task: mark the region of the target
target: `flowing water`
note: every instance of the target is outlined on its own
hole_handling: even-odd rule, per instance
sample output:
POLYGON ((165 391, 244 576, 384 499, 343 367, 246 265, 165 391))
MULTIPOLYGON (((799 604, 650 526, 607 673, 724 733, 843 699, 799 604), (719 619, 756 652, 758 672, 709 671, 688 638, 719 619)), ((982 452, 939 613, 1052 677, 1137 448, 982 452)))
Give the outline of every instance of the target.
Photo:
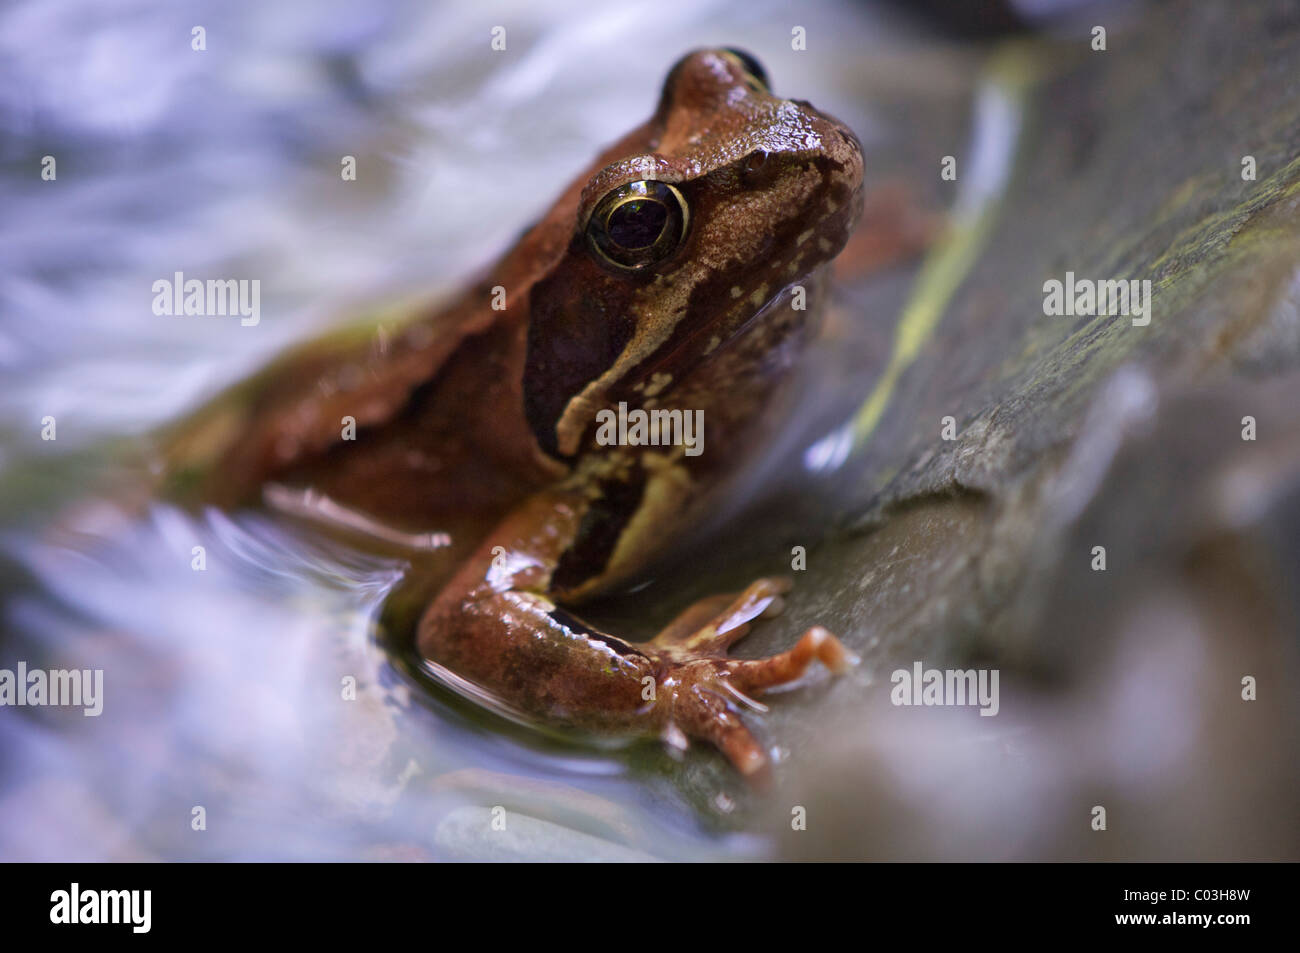
MULTIPOLYGON (((102 714, 57 707, 0 709, 0 858, 41 860, 757 856, 762 840, 721 827, 680 795, 666 776, 618 753, 527 737, 424 688, 376 630, 381 605, 403 570, 402 559, 368 554, 256 513, 188 512, 143 498, 151 476, 134 463, 141 438, 255 368, 282 347, 368 305, 408 294, 443 295, 505 247, 596 149, 648 115, 666 67, 687 48, 721 42, 754 48, 786 92, 807 96, 870 136, 869 116, 837 82, 831 58, 789 56, 789 29, 772 4, 575 4, 436 5, 404 0, 326 3, 16 0, 0 10, 0 489, 3 614, 0 668, 103 670, 102 714), (155 315, 153 283, 176 275, 260 280, 259 319, 155 315), (507 52, 490 52, 492 25, 507 26, 507 52), (357 181, 341 180, 342 156, 356 157, 357 181), (491 833, 502 807, 508 829, 491 833)), ((870 43, 865 15, 833 5, 813 5, 802 21, 842 49, 870 43)))

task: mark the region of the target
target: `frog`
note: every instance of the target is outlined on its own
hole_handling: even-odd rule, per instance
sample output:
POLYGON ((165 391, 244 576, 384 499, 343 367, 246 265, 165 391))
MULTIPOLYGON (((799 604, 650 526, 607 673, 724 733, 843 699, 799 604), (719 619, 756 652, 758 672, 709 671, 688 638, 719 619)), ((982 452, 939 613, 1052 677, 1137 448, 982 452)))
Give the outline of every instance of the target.
POLYGON ((412 634, 418 654, 442 682, 496 710, 550 728, 601 737, 658 738, 676 750, 696 741, 715 746, 746 779, 770 778, 772 757, 742 715, 765 691, 801 679, 815 662, 841 675, 857 660, 835 634, 817 624, 785 651, 762 658, 734 658, 728 652, 759 621, 779 614, 792 583, 778 576, 695 601, 647 641, 601 630, 580 615, 589 600, 625 590, 714 509, 764 431, 773 395, 798 364, 827 300, 830 265, 853 233, 863 207, 863 150, 850 128, 804 101, 779 97, 757 58, 736 48, 691 51, 670 68, 651 117, 601 152, 482 278, 449 303, 290 351, 164 441, 164 466, 178 494, 228 508, 261 504, 321 517, 361 533, 426 550, 408 571, 430 574, 429 599, 412 634), (612 440, 600 421, 614 412, 680 414, 702 422, 694 448, 679 440, 612 440))

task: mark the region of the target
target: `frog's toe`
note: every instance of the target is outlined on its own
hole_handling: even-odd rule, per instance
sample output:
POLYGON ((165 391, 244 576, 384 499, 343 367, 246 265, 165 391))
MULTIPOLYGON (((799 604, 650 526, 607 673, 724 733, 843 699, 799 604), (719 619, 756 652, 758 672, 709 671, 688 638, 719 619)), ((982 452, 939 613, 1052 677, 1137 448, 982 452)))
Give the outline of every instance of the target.
POLYGON ((729 646, 747 634, 753 620, 760 617, 773 617, 784 608, 783 596, 791 587, 789 580, 778 578, 762 578, 752 583, 738 594, 722 594, 700 600, 684 611, 657 635, 650 644, 672 656, 682 658, 723 656, 729 646))
POLYGON ((734 660, 728 663, 732 683, 743 692, 760 692, 765 689, 793 681, 801 677, 815 659, 836 675, 846 673, 858 660, 836 636, 821 626, 814 626, 806 631, 798 643, 788 651, 762 659, 750 660, 734 660))
POLYGON ((835 636, 823 627, 816 626, 809 629, 794 647, 783 653, 757 660, 706 658, 670 662, 663 685, 670 690, 671 707, 664 738, 678 747, 684 747, 687 736, 707 741, 721 750, 743 775, 761 781, 769 772, 769 757, 735 711, 736 702, 761 712, 768 709, 748 695, 799 679, 814 660, 841 674, 857 661, 835 636))
POLYGON ((660 683, 669 701, 663 737, 672 747, 685 748, 687 736, 709 742, 721 750, 742 774, 760 782, 769 772, 769 757, 736 712, 736 703, 761 711, 767 710, 748 695, 799 679, 815 660, 841 674, 857 660, 826 628, 814 626, 788 651, 762 659, 727 659, 727 648, 746 633, 754 619, 779 613, 791 584, 785 579, 767 578, 755 581, 741 593, 709 597, 691 605, 646 646, 662 665, 660 683))
POLYGON ((760 783, 769 774, 770 760, 767 753, 741 719, 731 708, 726 697, 715 687, 704 681, 685 685, 675 694, 673 710, 673 725, 685 735, 707 741, 722 751, 740 773, 760 783))

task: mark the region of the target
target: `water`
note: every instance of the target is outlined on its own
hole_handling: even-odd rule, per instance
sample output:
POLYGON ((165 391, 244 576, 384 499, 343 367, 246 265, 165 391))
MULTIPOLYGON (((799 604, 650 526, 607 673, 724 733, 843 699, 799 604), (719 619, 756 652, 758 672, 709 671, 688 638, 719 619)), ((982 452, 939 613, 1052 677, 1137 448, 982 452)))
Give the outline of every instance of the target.
MULTIPOLYGON (((255 513, 187 512, 145 498, 138 454, 143 436, 254 369, 282 347, 374 302, 413 292, 440 296, 491 260, 599 147, 648 115, 666 67, 688 48, 718 42, 752 47, 786 90, 820 89, 816 101, 870 135, 866 113, 837 82, 832 57, 792 57, 777 4, 579 5, 498 4, 487 18, 471 6, 383 0, 366 4, 29 1, 0 9, 0 490, 3 615, 0 667, 103 669, 103 714, 53 708, 0 709, 0 858, 29 860, 250 859, 759 856, 763 841, 717 824, 731 797, 720 789, 714 817, 678 792, 651 754, 639 758, 526 735, 418 683, 414 670, 376 632, 381 605, 404 569, 401 558, 366 553, 255 513), (167 317, 152 313, 153 282, 176 273, 261 281, 261 321, 246 327, 235 317, 167 317), (508 52, 489 51, 489 25, 507 25, 508 52), (341 156, 357 158, 357 181, 340 180, 341 156), (206 49, 193 50, 194 27, 203 26, 206 49), (54 179, 39 177, 46 156, 54 157, 54 179), (505 808, 505 832, 490 823, 505 808)), ((828 3, 802 12, 803 22, 843 50, 867 43, 863 16, 828 3)))

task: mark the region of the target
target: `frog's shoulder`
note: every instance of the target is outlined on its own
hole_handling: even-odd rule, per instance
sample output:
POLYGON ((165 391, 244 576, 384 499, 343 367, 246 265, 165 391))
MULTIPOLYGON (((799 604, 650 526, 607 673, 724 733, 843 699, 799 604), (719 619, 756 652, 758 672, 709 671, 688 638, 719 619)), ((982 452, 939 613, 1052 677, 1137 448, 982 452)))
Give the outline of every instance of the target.
POLYGON ((414 393, 442 370, 467 341, 502 323, 526 324, 530 289, 567 237, 539 222, 481 279, 443 307, 427 300, 394 304, 312 340, 290 348, 257 373, 223 391, 186 418, 158 434, 155 453, 164 476, 164 492, 176 499, 232 505, 247 501, 260 484, 277 474, 318 456, 352 433, 389 422, 406 408, 414 393))
POLYGON ((474 333, 479 321, 469 312, 455 306, 436 316, 414 311, 400 318, 391 311, 364 319, 288 349, 259 372, 223 390, 192 413, 156 435, 156 451, 169 495, 225 504, 241 502, 255 486, 276 471, 326 448, 342 437, 345 417, 351 417, 358 428, 390 418, 408 398, 412 390, 436 372, 465 337, 474 333))

